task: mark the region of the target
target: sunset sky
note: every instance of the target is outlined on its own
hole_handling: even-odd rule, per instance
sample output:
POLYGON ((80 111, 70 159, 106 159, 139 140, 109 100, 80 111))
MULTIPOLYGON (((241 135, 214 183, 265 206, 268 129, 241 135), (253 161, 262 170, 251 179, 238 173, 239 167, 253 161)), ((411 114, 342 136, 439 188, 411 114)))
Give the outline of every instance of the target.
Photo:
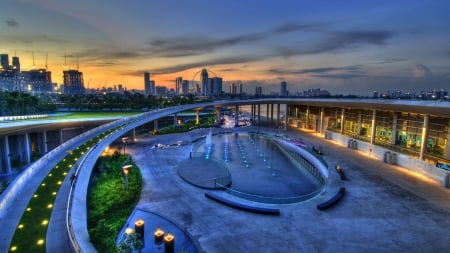
POLYGON ((187 80, 200 79, 195 74, 203 68, 209 69, 224 79, 224 91, 230 82, 243 83, 247 92, 253 93, 257 85, 263 87, 263 94, 279 90, 279 83, 286 80, 290 93, 317 87, 328 90, 333 94, 371 95, 372 91, 384 92, 388 90, 417 91, 443 88, 450 90, 450 1, 440 0, 357 1, 247 0, 138 0, 75 0, 0 0, 0 53, 20 56, 22 69, 33 69, 32 51, 36 67, 43 68, 48 53, 48 67, 52 72, 53 81, 61 83, 66 53, 68 68, 77 68, 77 54, 79 58, 79 68, 84 74, 85 87, 93 88, 121 84, 130 89, 143 89, 143 72, 150 72, 157 85, 173 87, 175 78, 180 76, 187 80))

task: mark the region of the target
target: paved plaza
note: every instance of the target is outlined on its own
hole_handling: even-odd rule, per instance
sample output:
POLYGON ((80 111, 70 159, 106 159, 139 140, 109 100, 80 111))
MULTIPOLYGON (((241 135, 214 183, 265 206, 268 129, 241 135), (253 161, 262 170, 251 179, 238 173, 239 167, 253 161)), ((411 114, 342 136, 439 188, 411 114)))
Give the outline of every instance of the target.
MULTIPOLYGON (((351 150, 332 141, 292 129, 282 133, 294 138, 299 138, 309 146, 321 147, 324 153, 323 157, 329 166, 332 179, 322 194, 308 201, 296 204, 268 205, 280 209, 280 216, 269 216, 237 210, 213 201, 205 197, 205 192, 210 191, 192 185, 183 180, 177 173, 177 167, 188 159, 192 146, 191 141, 205 134, 210 130, 196 130, 191 133, 155 136, 139 136, 137 143, 127 146, 127 150, 133 157, 143 174, 143 191, 137 208, 167 217, 196 240, 200 252, 387 252, 446 252, 450 244, 450 191, 435 182, 418 175, 408 173, 405 169, 362 155, 359 151, 351 150), (336 206, 324 211, 317 210, 316 205, 331 197, 340 186, 346 187, 347 192, 343 199, 336 206), (342 182, 333 168, 338 164, 343 168, 348 179, 342 182), (163 144, 166 148, 153 148, 158 144, 163 144), (171 145, 182 142, 181 146, 171 145)), ((277 129, 263 129, 277 133, 277 129)))

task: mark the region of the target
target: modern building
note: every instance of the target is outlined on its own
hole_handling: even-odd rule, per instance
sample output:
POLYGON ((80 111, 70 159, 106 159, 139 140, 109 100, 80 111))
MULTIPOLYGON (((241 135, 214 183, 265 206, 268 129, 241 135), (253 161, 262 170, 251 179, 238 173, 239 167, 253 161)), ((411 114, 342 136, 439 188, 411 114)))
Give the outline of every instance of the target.
POLYGON ((22 90, 21 87, 21 74, 19 58, 14 56, 13 59, 11 67, 9 64, 9 58, 8 54, 0 54, 0 90, 14 91, 15 90, 22 90))
POLYGON ((245 95, 243 93, 243 85, 241 82, 239 85, 239 96, 245 95))
POLYGON ((53 92, 55 86, 52 82, 51 71, 44 69, 35 69, 27 71, 22 71, 21 74, 24 91, 29 92, 34 94, 51 93, 53 92))
POLYGON ((214 78, 209 78, 209 94, 207 95, 213 95, 217 96, 222 94, 222 78, 218 77, 212 77, 214 78))
POLYGON ((288 96, 287 85, 288 84, 284 81, 282 81, 280 85, 280 96, 284 97, 288 96))
POLYGON ((178 95, 182 94, 182 85, 183 81, 182 77, 177 77, 175 81, 175 94, 178 95))
POLYGON ((182 95, 188 95, 190 91, 189 90, 189 81, 187 80, 183 80, 182 85, 182 89, 181 91, 182 95))
POLYGON ((208 72, 207 69, 202 69, 200 79, 202 95, 207 96, 211 93, 210 92, 208 88, 209 84, 208 72))
POLYGON ((255 89, 255 96, 262 96, 262 87, 261 86, 257 86, 255 89))
POLYGON ((83 73, 77 70, 64 70, 63 73, 63 83, 64 81, 63 88, 63 92, 66 94, 84 94, 85 92, 84 82, 83 77, 83 73))
POLYGON ((235 96, 237 93, 237 85, 234 83, 232 83, 229 87, 229 91, 230 95, 235 96))
POLYGON ((166 95, 167 93, 167 87, 163 86, 156 86, 155 88, 156 94, 154 95, 166 95))
POLYGON ((150 78, 150 74, 149 72, 145 72, 144 75, 144 94, 146 97, 152 95, 154 95, 154 84, 153 82, 153 86, 150 78))

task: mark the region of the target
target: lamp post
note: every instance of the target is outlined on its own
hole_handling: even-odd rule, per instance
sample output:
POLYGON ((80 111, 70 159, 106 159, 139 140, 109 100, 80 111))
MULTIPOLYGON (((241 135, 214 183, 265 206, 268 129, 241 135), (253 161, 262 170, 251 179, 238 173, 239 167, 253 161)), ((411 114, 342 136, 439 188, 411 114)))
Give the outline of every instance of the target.
POLYGON ((129 137, 123 137, 121 138, 123 145, 123 154, 125 154, 125 145, 128 138, 129 137))
POLYGON ((125 189, 128 190, 128 179, 129 169, 133 166, 131 165, 126 165, 122 167, 123 172, 125 177, 125 189))

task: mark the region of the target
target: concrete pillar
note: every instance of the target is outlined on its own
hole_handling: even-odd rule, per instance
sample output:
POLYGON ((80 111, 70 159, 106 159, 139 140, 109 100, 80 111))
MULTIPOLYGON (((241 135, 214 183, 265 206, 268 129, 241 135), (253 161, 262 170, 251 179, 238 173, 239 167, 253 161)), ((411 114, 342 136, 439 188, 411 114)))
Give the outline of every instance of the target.
POLYGON ((345 108, 342 108, 341 115, 341 127, 340 132, 342 135, 344 131, 344 127, 345 113, 345 108))
POLYGON ((26 164, 30 164, 31 162, 31 150, 29 137, 29 133, 25 133, 23 137, 24 137, 23 141, 24 140, 23 144, 24 152, 25 162, 26 164))
POLYGON ((46 131, 43 131, 42 135, 43 141, 43 152, 45 155, 48 151, 48 143, 46 131))
POLYGON ((137 129, 133 128, 131 134, 131 139, 133 140, 131 140, 133 143, 136 138, 136 130, 137 129))
POLYGON ((376 130, 376 111, 374 108, 373 112, 372 121, 372 125, 370 141, 371 144, 374 144, 375 140, 376 130))
POLYGON ((280 124, 280 104, 277 104, 277 119, 276 122, 278 128, 280 124))
POLYGON ((216 111, 217 117, 217 119, 220 125, 221 119, 221 107, 217 107, 216 111))
POLYGON ((289 120, 288 105, 289 104, 285 104, 285 119, 284 130, 287 130, 289 120))
POLYGON ((391 144, 394 145, 396 144, 397 134, 397 126, 398 116, 398 112, 393 112, 393 118, 392 127, 391 140, 391 144))
MULTIPOLYGON (((450 131, 448 131, 446 138, 446 143, 444 157, 445 159, 450 160, 450 131)), ((448 124, 449 127, 450 125, 450 119, 447 124, 448 124)))
POLYGON ((266 120, 268 123, 269 119, 269 104, 266 104, 266 120))
POLYGON ((295 108, 295 119, 299 119, 299 108, 297 105, 295 108))
POLYGON ((63 134, 63 129, 60 129, 59 132, 59 138, 60 136, 59 144, 62 145, 60 144, 64 143, 63 134))
POLYGON ((310 108, 308 105, 306 109, 305 125, 304 129, 309 129, 309 124, 310 112, 310 108))
POLYGON ((199 125, 200 123, 199 110, 197 110, 196 113, 196 125, 199 125))
POLYGON ((271 104, 271 123, 273 126, 274 120, 274 115, 273 117, 274 111, 274 104, 271 104))
POLYGON ((323 134, 323 130, 324 116, 324 107, 321 107, 320 114, 320 118, 319 129, 320 127, 319 132, 321 134, 323 134))
POLYGON ((360 136, 361 131, 362 115, 362 110, 358 110, 357 129, 357 136, 360 136))
POLYGON ((158 129, 158 119, 155 119, 153 122, 154 127, 154 131, 157 131, 158 129))
POLYGON ((235 127, 238 127, 239 125, 239 105, 235 105, 235 127))
POLYGON ((258 104, 257 107, 257 116, 258 122, 257 120, 258 124, 259 125, 260 125, 261 119, 260 104, 258 104))
POLYGON ((423 126, 422 131, 422 136, 421 134, 422 140, 420 149, 420 153, 419 160, 421 160, 422 161, 426 152, 427 147, 428 129, 429 119, 429 115, 425 115, 424 118, 423 126))
POLYGON ((6 174, 10 174, 11 172, 11 163, 10 158, 9 141, 8 136, 5 135, 3 138, 3 148, 4 152, 3 153, 3 157, 5 162, 4 163, 4 167, 2 170, 2 172, 6 174))
POLYGON ((178 124, 177 113, 174 113, 173 124, 175 128, 178 124))

